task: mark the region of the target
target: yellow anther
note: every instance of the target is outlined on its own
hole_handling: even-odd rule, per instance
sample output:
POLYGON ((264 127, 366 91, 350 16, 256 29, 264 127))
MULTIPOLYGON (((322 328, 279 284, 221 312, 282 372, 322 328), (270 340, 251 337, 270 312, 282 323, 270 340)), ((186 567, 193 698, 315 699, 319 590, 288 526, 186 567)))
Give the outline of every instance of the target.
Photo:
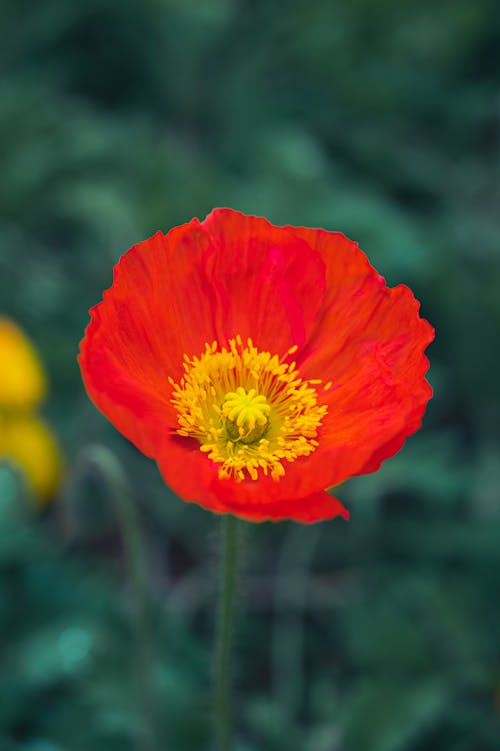
MULTIPOLYGON (((177 384, 169 377, 168 382, 172 389, 172 402, 177 411, 179 427, 176 432, 181 436, 197 438, 201 450, 212 461, 220 465, 219 476, 237 481, 256 480, 263 475, 278 481, 286 472, 284 464, 312 453, 318 445, 318 431, 328 406, 318 404, 318 396, 315 386, 320 380, 302 381, 294 363, 287 364, 275 354, 258 351, 250 338, 246 342, 238 335, 220 350, 216 342, 206 345, 202 356, 184 357, 184 375, 177 384)), ((296 346, 289 348, 287 354, 294 354, 296 346)))

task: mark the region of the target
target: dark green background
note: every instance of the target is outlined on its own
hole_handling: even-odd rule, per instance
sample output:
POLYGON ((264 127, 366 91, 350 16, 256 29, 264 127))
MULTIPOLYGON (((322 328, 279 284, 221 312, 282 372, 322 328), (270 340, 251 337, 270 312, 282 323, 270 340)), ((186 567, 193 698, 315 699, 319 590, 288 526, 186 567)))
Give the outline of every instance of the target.
POLYGON ((115 513, 104 481, 83 467, 82 451, 91 443, 106 444, 122 462, 142 516, 153 600, 149 630, 156 750, 185 751, 209 748, 210 651, 216 581, 217 517, 176 500, 163 486, 154 467, 113 430, 86 399, 74 357, 91 307, 111 281, 113 264, 132 243, 222 205, 267 216, 271 221, 341 230, 358 242, 390 284, 409 283, 438 334, 429 351, 434 394, 421 431, 377 474, 347 482, 337 493, 351 507, 351 519, 306 527, 291 524, 248 526, 237 645, 236 700, 238 751, 497 751, 500 746, 500 440, 499 436, 500 226, 500 7, 497 0, 427 2, 266 0, 88 0, 1 0, 0 11, 0 309, 21 323, 36 343, 49 369, 52 393, 45 410, 60 436, 68 460, 68 482, 46 516, 33 515, 7 473, 0 474, 0 750, 10 751, 141 751, 148 748, 134 648, 134 610, 115 513))

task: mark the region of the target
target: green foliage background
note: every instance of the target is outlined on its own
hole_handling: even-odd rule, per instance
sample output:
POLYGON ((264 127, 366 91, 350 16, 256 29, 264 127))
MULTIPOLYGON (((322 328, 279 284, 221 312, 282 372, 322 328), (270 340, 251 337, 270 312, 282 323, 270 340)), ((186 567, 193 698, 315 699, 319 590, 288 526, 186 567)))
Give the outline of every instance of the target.
POLYGON ((337 229, 356 239, 390 283, 409 283, 438 334, 429 352, 434 393, 422 430, 379 473, 347 482, 337 493, 351 507, 351 524, 338 521, 305 528, 289 523, 248 527, 237 647, 236 700, 239 751, 497 751, 500 746, 500 452, 499 419, 500 243, 499 182, 500 7, 496 0, 306 2, 302 0, 87 0, 1 0, 0 11, 0 308, 24 326, 44 356, 53 390, 46 411, 62 440, 68 463, 67 482, 47 515, 34 514, 13 474, 0 472, 0 749, 4 751, 148 751, 149 709, 158 749, 209 749, 210 649, 216 580, 217 518, 173 498, 159 480, 156 468, 110 428, 85 397, 74 357, 91 307, 110 283, 112 265, 132 243, 225 204, 276 222, 337 229), (121 461, 140 511, 147 552, 151 602, 146 634, 153 699, 147 708, 137 662, 136 602, 128 579, 115 511, 101 475, 83 470, 85 446, 105 443, 121 461))

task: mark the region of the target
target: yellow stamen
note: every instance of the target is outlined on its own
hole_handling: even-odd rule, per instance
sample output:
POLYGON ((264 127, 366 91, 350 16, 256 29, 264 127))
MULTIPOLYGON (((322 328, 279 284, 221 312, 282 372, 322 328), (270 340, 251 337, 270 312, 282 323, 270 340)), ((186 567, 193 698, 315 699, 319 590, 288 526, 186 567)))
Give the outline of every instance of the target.
POLYGON ((217 343, 206 344, 204 353, 199 357, 184 356, 184 375, 178 384, 169 378, 172 389, 172 402, 177 411, 179 427, 176 431, 179 435, 199 439, 201 451, 207 454, 209 459, 220 464, 219 475, 241 481, 248 476, 255 481, 261 473, 278 481, 285 473, 284 462, 292 462, 299 457, 311 454, 318 447, 317 433, 327 409, 327 405, 319 405, 315 385, 322 382, 318 379, 303 382, 296 369, 296 362, 286 363, 285 358, 296 351, 296 346, 290 348, 284 358, 257 349, 249 338, 245 347, 239 335, 219 351, 217 343))

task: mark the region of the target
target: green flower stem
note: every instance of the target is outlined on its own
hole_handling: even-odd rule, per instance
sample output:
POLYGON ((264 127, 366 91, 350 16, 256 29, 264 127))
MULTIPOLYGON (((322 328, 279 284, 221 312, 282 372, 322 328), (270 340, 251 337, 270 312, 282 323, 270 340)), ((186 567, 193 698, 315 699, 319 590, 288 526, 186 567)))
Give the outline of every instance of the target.
POLYGON ((220 596, 216 637, 215 664, 215 678, 214 695, 216 751, 231 751, 233 744, 233 734, 231 704, 231 661, 233 630, 237 578, 238 570, 238 520, 230 515, 223 515, 222 520, 222 551, 220 596))
POLYGON ((151 628, 151 601, 145 552, 138 509, 130 492, 124 471, 113 453, 103 446, 93 445, 82 452, 80 470, 83 475, 85 470, 94 470, 100 475, 106 484, 115 507, 121 534, 124 558, 126 563, 133 601, 133 612, 136 647, 136 665, 138 701, 143 720, 142 751, 156 751, 156 720, 153 679, 153 662, 151 628))

